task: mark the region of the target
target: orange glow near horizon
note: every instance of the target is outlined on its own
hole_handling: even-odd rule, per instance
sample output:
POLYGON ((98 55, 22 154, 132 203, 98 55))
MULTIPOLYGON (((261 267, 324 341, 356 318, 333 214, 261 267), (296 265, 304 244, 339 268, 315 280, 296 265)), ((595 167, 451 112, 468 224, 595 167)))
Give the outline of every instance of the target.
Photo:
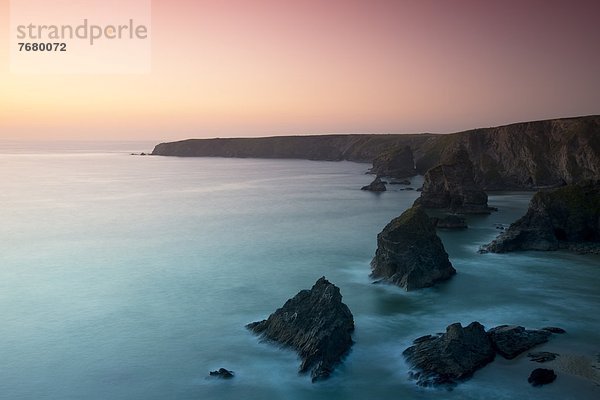
MULTIPOLYGON (((176 1, 156 0, 152 2, 152 71, 146 75, 12 75, 8 68, 8 36, 0 38, 0 139, 135 139, 172 140, 193 137, 254 136, 348 132, 396 133, 447 132, 519 121, 600 113, 600 51, 600 26, 596 21, 600 8, 596 1, 546 1, 538 0, 495 2, 461 1, 373 0, 292 1, 276 0, 176 1)), ((8 25, 8 0, 0 10, 1 26, 8 25)))

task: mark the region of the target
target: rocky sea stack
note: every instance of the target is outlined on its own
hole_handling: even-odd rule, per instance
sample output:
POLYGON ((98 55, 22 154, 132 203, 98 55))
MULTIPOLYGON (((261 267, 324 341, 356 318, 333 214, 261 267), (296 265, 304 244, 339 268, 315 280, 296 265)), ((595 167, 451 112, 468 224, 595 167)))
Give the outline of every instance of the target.
POLYGON ((385 183, 382 181, 380 177, 376 177, 370 184, 362 187, 361 190, 366 191, 379 192, 387 191, 385 183))
POLYGON ((513 224, 496 239, 489 244, 482 247, 482 252, 492 252, 499 253, 522 250, 556 250, 560 248, 584 249, 589 247, 590 250, 598 249, 600 245, 600 181, 586 181, 579 184, 570 185, 548 192, 538 192, 531 199, 527 213, 513 224))
POLYGON ((449 261, 448 256, 431 220, 421 207, 416 206, 407 210, 400 216, 390 222, 377 237, 377 248, 375 256, 371 263, 373 278, 392 283, 408 290, 412 290, 431 286, 437 282, 447 280, 457 272, 449 261))
POLYGON ((459 147, 448 151, 440 163, 440 164, 425 173, 423 188, 420 198, 414 202, 426 208, 437 209, 443 209, 460 213, 480 214, 490 213, 493 209, 487 206, 488 197, 481 187, 475 183, 472 163, 468 153, 464 147, 459 147))
POLYGON ((399 179, 412 177, 417 174, 415 167, 415 162, 413 156, 413 152, 410 146, 400 146, 400 147, 390 150, 379 155, 373 160, 373 167, 370 171, 380 176, 391 177, 399 179))
POLYGON ((353 315, 347 306, 343 303, 339 288, 322 276, 310 290, 302 290, 265 320, 248 324, 247 328, 269 340, 291 347, 298 352, 302 360, 299 372, 304 373, 311 371, 312 382, 328 378, 334 368, 349 351, 353 343, 351 335, 354 329, 353 315))

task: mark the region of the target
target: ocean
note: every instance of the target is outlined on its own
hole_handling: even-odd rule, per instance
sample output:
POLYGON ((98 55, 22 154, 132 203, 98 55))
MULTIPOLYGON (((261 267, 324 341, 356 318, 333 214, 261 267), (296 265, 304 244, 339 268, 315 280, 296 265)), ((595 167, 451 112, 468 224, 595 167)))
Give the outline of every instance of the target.
MULTIPOLYGON (((367 164, 318 161, 130 156, 130 152, 151 151, 153 143, 121 142, 62 142, 48 143, 0 142, 0 244, 0 360, 0 398, 9 400, 298 399, 514 399, 600 399, 598 372, 591 367, 600 354, 600 257, 562 252, 526 252, 510 254, 477 254, 477 248, 497 236, 496 224, 509 224, 524 213, 532 192, 491 193, 489 204, 500 209, 490 216, 469 216, 467 230, 438 232, 458 275, 433 288, 408 293, 397 287, 372 284, 369 264, 376 248, 376 236, 391 219, 401 214, 419 196, 417 191, 401 191, 398 184, 379 195, 359 190, 372 180, 367 164), (498 358, 452 391, 418 387, 408 377, 409 368, 400 353, 418 336, 440 332, 453 322, 469 323, 478 320, 488 328, 502 324, 519 324, 531 328, 558 326, 568 330, 537 349, 572 355, 552 385, 534 389, 526 382, 530 371, 541 366, 523 356, 511 361, 498 358), (312 384, 309 376, 297 374, 300 361, 293 351, 262 342, 243 326, 266 317, 300 290, 310 288, 322 275, 338 286, 356 321, 353 350, 328 381, 312 384), (222 367, 235 371, 235 378, 226 381, 207 377, 210 371, 222 367)), ((419 187, 423 178, 414 177, 412 187, 419 187)))

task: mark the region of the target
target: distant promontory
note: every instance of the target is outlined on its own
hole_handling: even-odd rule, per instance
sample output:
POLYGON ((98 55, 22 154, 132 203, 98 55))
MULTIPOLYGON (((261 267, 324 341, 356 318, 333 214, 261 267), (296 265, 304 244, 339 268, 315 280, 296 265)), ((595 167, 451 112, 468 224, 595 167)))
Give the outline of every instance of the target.
POLYGON ((450 134, 364 134, 297 136, 280 136, 257 138, 235 138, 193 139, 159 144, 153 149, 152 155, 188 157, 276 158, 338 161, 344 160, 373 163, 372 174, 402 179, 415 174, 422 174, 439 165, 447 156, 448 149, 464 149, 472 165, 474 183, 483 190, 528 189, 561 186, 589 179, 600 179, 600 115, 517 123, 498 127, 476 129, 450 134))

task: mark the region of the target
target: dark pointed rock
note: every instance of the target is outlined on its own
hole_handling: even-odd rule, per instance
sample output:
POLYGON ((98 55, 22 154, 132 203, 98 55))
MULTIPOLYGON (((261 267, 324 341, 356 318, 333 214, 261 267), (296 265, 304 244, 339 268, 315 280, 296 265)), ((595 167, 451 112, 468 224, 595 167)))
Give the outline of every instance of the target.
POLYGON ((454 385, 459 381, 469 378, 473 373, 493 360, 495 355, 492 343, 483 326, 477 322, 473 322, 463 329, 461 323, 455 323, 446 327, 446 333, 435 336, 425 336, 415 340, 413 346, 406 349, 403 353, 409 363, 415 370, 411 375, 420 386, 454 385))
POLYGON ((449 260, 442 243, 436 233, 434 225, 421 207, 412 207, 390 222, 377 237, 377 248, 375 256, 371 263, 373 278, 389 282, 409 290, 417 289, 431 286, 437 282, 446 280, 453 276, 456 272, 449 260))
POLYGON ((378 192, 382 192, 387 190, 385 184, 381 179, 378 175, 370 185, 364 186, 360 190, 378 192))
POLYGON ((248 324, 247 328, 263 337, 294 349, 298 352, 302 360, 300 368, 301 373, 311 371, 311 377, 313 381, 327 379, 335 367, 349 351, 353 343, 351 333, 354 329, 354 323, 353 316, 348 307, 343 303, 339 288, 322 277, 314 285, 310 290, 302 290, 265 320, 248 324))

